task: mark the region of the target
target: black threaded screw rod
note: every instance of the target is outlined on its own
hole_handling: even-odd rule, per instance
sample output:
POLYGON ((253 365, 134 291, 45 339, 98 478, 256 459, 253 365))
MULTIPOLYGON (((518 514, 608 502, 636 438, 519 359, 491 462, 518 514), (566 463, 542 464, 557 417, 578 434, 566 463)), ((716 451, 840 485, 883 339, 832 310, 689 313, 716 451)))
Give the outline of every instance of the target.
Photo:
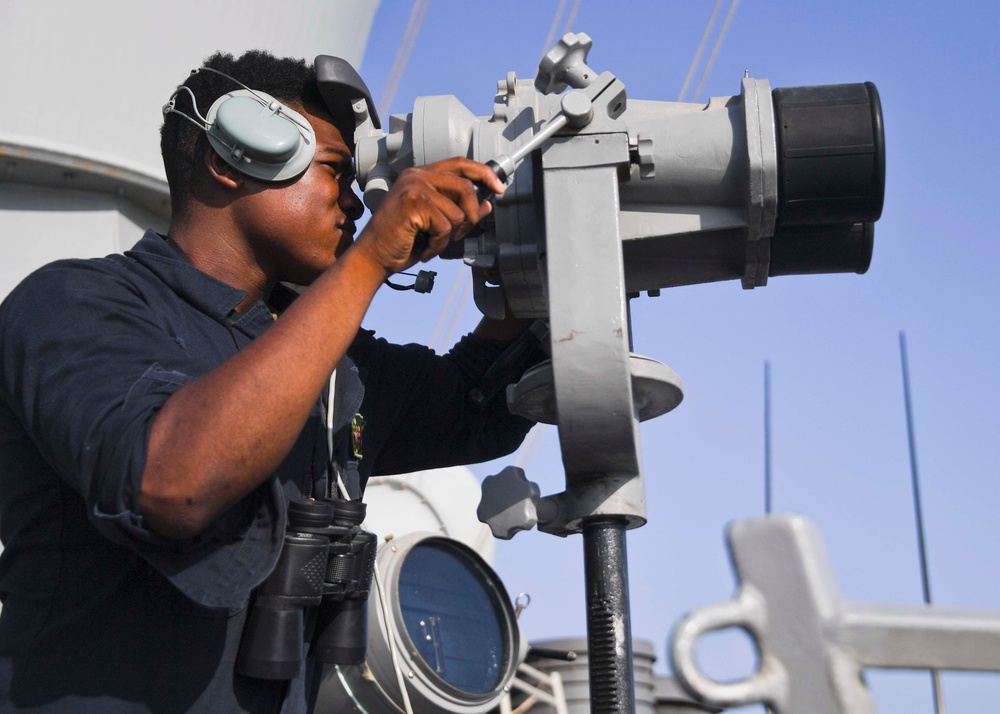
POLYGON ((584 520, 583 529, 586 590, 587 603, 588 657, 591 706, 591 714, 635 714, 635 693, 628 586, 625 532, 626 524, 624 519, 612 517, 595 517, 584 520))

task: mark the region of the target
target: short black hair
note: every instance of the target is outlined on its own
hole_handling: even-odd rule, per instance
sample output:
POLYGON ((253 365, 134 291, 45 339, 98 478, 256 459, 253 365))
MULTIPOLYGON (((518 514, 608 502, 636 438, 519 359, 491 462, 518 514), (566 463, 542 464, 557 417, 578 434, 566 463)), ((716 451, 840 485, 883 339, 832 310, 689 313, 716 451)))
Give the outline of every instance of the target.
MULTIPOLYGON (((250 50, 235 59, 232 54, 218 52, 206 58, 201 65, 221 72, 255 90, 266 93, 285 103, 308 107, 326 107, 319 91, 313 66, 300 59, 276 57, 264 50, 250 50)), ((178 201, 189 194, 200 158, 208 146, 206 134, 194 124, 176 113, 166 113, 160 133, 160 147, 173 205, 178 207, 178 201)), ((183 83, 195 96, 199 113, 204 117, 216 99, 226 93, 241 88, 231 80, 214 72, 196 71, 189 75, 183 83)), ((197 120, 197 116, 191 105, 191 96, 184 90, 176 94, 175 109, 197 120)))

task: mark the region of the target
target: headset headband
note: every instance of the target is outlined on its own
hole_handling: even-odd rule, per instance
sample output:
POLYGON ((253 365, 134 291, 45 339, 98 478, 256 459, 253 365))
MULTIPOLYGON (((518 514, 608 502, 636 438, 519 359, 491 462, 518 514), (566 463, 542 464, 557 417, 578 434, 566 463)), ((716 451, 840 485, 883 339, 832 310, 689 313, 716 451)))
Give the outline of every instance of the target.
POLYGON ((163 108, 163 114, 176 113, 206 132, 210 145, 229 164, 244 174, 265 181, 280 181, 295 178, 308 168, 315 153, 316 140, 313 128, 305 117, 266 93, 251 89, 231 76, 209 67, 201 67, 191 72, 209 71, 229 79, 242 88, 225 94, 216 99, 205 117, 198 110, 196 98, 189 87, 180 84, 163 108), (175 108, 177 95, 183 91, 189 94, 196 119, 175 108))

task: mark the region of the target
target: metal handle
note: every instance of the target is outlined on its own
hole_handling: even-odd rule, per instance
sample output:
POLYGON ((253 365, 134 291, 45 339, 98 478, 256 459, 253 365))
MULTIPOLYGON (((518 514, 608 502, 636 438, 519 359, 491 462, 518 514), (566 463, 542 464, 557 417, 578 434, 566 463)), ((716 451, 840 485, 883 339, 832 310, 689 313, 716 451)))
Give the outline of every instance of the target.
POLYGON ((744 586, 735 600, 704 608, 683 618, 676 627, 672 636, 671 659, 675 675, 689 690, 705 701, 725 708, 760 702, 764 702, 778 710, 787 697, 788 685, 787 672, 775 656, 763 646, 767 615, 764 600, 753 586, 744 586), (702 672, 695 659, 694 649, 698 639, 706 633, 733 627, 740 628, 749 634, 756 644, 760 657, 759 669, 752 675, 741 681, 726 683, 717 682, 702 672))

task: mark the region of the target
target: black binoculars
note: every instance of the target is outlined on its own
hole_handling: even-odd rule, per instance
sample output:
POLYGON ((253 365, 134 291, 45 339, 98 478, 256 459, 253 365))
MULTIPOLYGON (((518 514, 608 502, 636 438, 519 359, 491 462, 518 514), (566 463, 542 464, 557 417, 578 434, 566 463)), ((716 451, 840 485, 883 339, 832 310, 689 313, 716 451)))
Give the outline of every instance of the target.
POLYGON ((266 679, 289 679, 295 676, 302 662, 305 642, 309 641, 308 657, 332 664, 360 664, 364 662, 367 645, 367 601, 374 572, 377 543, 377 535, 360 529, 366 513, 366 505, 360 501, 320 500, 295 500, 288 505, 288 523, 281 552, 275 568, 259 588, 241 641, 237 664, 238 671, 245 676, 266 679), (311 636, 306 633, 306 608, 316 608, 311 636))

